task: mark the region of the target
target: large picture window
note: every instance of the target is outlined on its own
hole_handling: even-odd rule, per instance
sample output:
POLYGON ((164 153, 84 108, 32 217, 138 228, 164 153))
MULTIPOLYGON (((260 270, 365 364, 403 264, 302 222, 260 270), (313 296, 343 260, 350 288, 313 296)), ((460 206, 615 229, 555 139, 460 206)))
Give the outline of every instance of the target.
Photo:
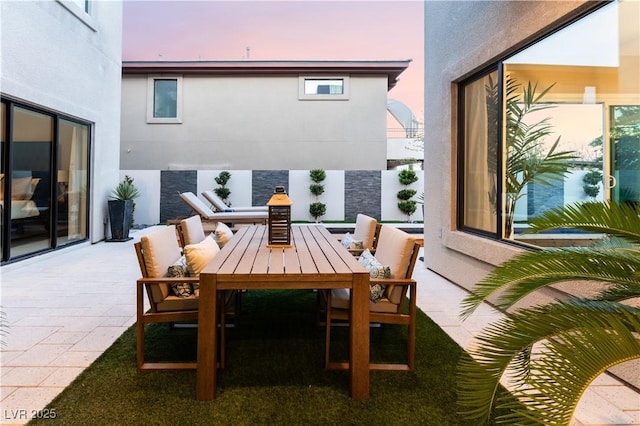
POLYGON ((493 70, 482 72, 460 84, 459 114, 458 191, 458 228, 495 238, 542 246, 557 245, 573 246, 590 244, 596 235, 557 232, 543 235, 526 234, 529 219, 553 208, 588 200, 614 200, 640 203, 640 2, 621 1, 608 4, 496 64, 493 70))

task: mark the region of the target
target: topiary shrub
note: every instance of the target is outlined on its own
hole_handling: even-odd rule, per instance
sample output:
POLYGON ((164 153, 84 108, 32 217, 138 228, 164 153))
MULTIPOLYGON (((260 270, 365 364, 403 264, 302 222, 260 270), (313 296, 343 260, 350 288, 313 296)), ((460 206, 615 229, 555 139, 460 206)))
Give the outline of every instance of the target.
POLYGON ((602 181, 602 177, 603 177, 602 173, 598 170, 591 170, 583 176, 583 181, 585 184, 583 187, 584 192, 589 196, 595 198, 599 193, 600 189, 599 185, 602 181))
POLYGON ((315 202, 309 205, 309 212, 316 220, 320 217, 326 214, 326 205, 323 203, 319 202, 315 202))
MULTIPOLYGON (((401 211, 408 216, 408 221, 411 221, 411 215, 414 214, 417 209, 417 201, 410 199, 417 194, 416 190, 405 188, 397 192, 397 198, 400 200, 397 205, 400 210, 401 211)), ((401 184, 407 186, 417 182, 419 178, 416 172, 410 169, 399 171, 399 180, 401 184)))
POLYGON ((214 188, 214 192, 220 197, 227 206, 231 206, 231 202, 228 199, 231 193, 230 189, 226 187, 226 185, 231 177, 231 173, 227 171, 221 171, 217 177, 215 177, 215 182, 221 186, 214 188))
POLYGON ((321 169, 312 169, 309 173, 312 182, 309 188, 310 192, 315 196, 316 201, 309 206, 309 212, 316 222, 318 222, 318 218, 326 214, 326 204, 319 202, 319 196, 324 193, 324 185, 320 182, 323 182, 326 177, 326 172, 321 169))

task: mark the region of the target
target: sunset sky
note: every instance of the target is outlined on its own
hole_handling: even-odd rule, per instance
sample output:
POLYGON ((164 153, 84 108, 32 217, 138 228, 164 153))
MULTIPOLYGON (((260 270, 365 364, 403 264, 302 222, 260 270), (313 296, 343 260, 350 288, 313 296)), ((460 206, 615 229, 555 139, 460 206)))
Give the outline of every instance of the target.
POLYGON ((399 100, 411 108, 415 116, 422 121, 423 114, 424 57, 423 2, 418 0, 404 1, 326 1, 305 0, 289 1, 240 0, 230 1, 182 1, 124 0, 123 60, 389 60, 412 59, 409 68, 401 74, 397 86, 389 92, 389 98, 399 100))

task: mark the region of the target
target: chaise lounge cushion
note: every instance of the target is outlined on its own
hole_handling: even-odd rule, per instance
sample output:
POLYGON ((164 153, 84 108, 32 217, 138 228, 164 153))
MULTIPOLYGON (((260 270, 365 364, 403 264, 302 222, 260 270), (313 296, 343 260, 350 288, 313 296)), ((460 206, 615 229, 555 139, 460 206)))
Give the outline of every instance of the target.
POLYGON ((268 216, 268 211, 246 212, 214 212, 201 200, 197 196, 191 192, 185 192, 180 194, 180 196, 196 213, 200 215, 203 220, 228 222, 257 223, 266 223, 268 216))
POLYGON ((239 207, 235 206, 231 207, 227 206, 224 202, 220 197, 216 195, 214 191, 209 190, 201 193, 207 201, 209 201, 216 211, 221 212, 230 212, 228 211, 237 212, 268 212, 268 206, 243 206, 239 207))

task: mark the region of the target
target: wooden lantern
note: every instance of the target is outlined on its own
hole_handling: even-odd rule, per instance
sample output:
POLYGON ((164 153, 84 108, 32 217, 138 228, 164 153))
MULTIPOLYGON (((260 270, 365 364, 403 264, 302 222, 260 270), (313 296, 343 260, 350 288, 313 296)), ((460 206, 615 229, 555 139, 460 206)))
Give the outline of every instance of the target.
POLYGON ((268 208, 268 246, 287 247, 291 247, 291 207, 292 203, 287 195, 283 186, 276 187, 272 196, 267 204, 268 208))

